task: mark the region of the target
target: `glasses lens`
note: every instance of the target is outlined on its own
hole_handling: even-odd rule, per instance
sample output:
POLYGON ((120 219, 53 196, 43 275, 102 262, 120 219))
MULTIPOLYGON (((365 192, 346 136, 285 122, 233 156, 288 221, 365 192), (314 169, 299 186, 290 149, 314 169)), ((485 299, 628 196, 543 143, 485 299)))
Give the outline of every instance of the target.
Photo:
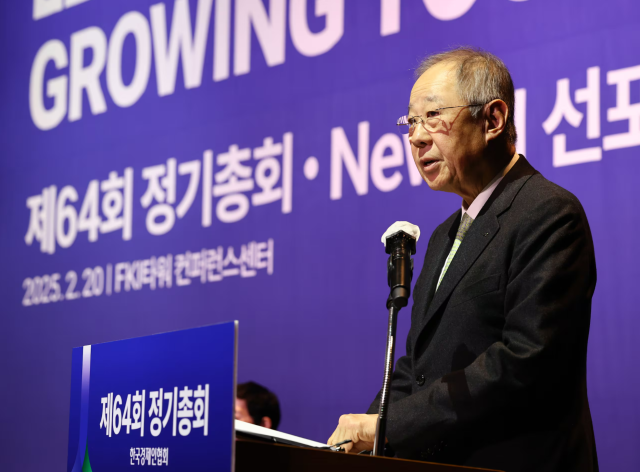
POLYGON ((438 117, 430 117, 425 120, 425 128, 430 132, 434 132, 438 131, 440 127, 441 121, 438 117))
POLYGON ((410 126, 407 115, 405 115, 400 117, 397 121, 398 130, 403 134, 405 134, 409 132, 410 126))

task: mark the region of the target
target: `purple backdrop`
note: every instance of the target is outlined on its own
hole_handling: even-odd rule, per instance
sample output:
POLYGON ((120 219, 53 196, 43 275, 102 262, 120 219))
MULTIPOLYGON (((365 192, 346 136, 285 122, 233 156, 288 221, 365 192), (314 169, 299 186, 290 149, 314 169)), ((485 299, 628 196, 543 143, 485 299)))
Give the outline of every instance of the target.
MULTIPOLYGON (((584 205, 593 230, 599 277, 594 299, 588 362, 588 384, 601 470, 640 470, 640 428, 639 325, 635 290, 640 277, 639 225, 632 202, 639 173, 640 119, 640 5, 630 0, 526 0, 314 0, 167 0, 163 2, 112 0, 3 1, 0 7, 0 151, 0 244, 2 255, 0 350, 0 470, 64 470, 66 460, 72 347, 239 319, 239 381, 254 380, 274 389, 282 401, 284 431, 322 441, 330 436, 340 414, 365 410, 381 384, 386 324, 386 257, 378 237, 394 220, 410 220, 422 228, 415 269, 419 271, 430 232, 460 205, 458 196, 432 192, 416 178, 394 120, 406 110, 414 67, 423 56, 461 43, 479 46, 499 55, 511 70, 517 90, 518 147, 546 177, 575 193, 584 205)), ((399 340, 408 330, 408 312, 400 313, 399 340)))

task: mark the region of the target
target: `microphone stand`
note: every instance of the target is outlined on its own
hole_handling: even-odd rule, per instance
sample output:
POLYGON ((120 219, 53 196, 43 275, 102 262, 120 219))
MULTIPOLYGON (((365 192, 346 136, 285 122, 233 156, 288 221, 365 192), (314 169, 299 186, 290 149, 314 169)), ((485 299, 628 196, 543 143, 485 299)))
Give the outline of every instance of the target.
POLYGON ((400 309, 407 305, 410 294, 410 287, 413 271, 413 261, 410 256, 415 253, 416 239, 401 230, 387 238, 386 252, 390 254, 388 262, 388 281, 391 291, 386 305, 389 312, 384 374, 379 407, 373 450, 373 456, 384 456, 386 437, 386 427, 389 402, 390 388, 393 369, 397 320, 397 315, 400 309))

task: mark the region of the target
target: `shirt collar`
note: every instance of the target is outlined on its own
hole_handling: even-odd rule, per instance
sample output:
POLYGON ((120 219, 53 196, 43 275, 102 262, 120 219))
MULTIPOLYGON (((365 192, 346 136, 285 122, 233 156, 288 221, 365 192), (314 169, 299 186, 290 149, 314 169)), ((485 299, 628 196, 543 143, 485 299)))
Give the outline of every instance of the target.
POLYGON ((464 200, 461 206, 462 212, 461 218, 466 212, 474 221, 494 191, 506 174, 505 174, 504 170, 507 166, 504 167, 489 183, 474 200, 470 206, 466 210, 464 207, 464 200))

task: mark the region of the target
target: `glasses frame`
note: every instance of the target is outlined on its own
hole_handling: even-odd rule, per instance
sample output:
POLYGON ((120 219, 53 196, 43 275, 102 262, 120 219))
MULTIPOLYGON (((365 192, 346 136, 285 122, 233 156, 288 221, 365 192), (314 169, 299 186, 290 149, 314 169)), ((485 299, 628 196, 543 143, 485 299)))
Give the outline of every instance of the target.
MULTIPOLYGON (((426 119, 419 115, 412 115, 411 117, 407 114, 400 117, 397 121, 396 125, 399 127, 406 126, 409 130, 409 134, 411 134, 413 128, 418 124, 422 124, 426 131, 429 132, 425 126, 426 119), (409 118, 417 118, 420 120, 419 123, 413 124, 413 125, 408 122, 409 118), (406 117, 408 121, 405 123, 400 123, 401 120, 406 117)), ((449 109, 458 108, 463 108, 481 106, 487 105, 485 104, 473 104, 454 106, 446 107, 442 107, 432 110, 430 110, 426 113, 432 112, 449 109)), ((433 119, 437 119, 438 121, 442 121, 437 117, 431 117, 433 119)))

